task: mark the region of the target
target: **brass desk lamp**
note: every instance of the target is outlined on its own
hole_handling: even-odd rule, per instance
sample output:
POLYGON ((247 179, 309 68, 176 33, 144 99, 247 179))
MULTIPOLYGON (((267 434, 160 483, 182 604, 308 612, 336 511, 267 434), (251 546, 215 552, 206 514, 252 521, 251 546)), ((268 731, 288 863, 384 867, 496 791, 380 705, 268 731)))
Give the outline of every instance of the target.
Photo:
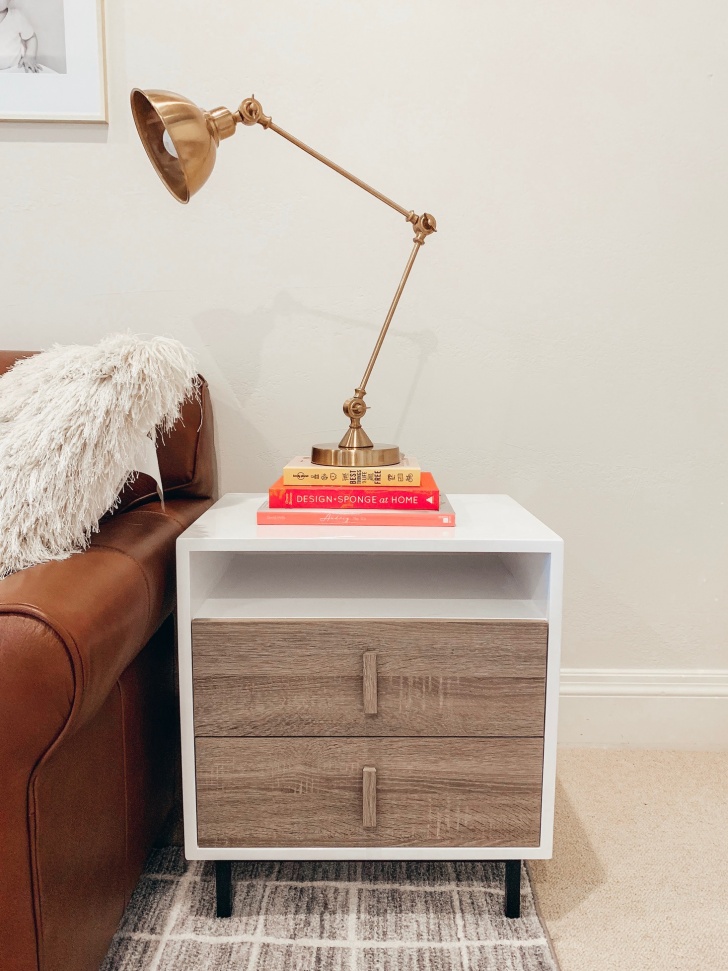
POLYGON ((344 402, 343 411, 351 423, 340 442, 312 446, 311 459, 314 464, 349 467, 366 467, 396 464, 402 459, 397 445, 374 444, 360 425, 367 408, 364 398, 368 381, 416 257, 427 237, 436 231, 436 220, 428 212, 419 215, 399 205, 279 127, 263 111, 260 102, 253 97, 244 100, 236 112, 221 107, 207 112, 180 95, 161 90, 145 91, 134 89, 131 94, 131 107, 137 130, 151 162, 167 188, 178 201, 185 203, 205 184, 213 169, 219 142, 235 133, 238 124, 252 126, 257 124, 280 135, 399 212, 414 229, 414 245, 363 377, 353 396, 344 402))

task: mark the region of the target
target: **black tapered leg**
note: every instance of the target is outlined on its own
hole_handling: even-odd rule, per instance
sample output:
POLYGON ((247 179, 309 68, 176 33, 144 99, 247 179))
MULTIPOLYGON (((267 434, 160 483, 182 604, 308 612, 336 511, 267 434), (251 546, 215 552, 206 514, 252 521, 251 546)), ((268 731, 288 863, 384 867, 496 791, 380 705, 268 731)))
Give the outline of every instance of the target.
POLYGON ((218 918, 226 918, 231 917, 233 892, 232 885, 232 862, 228 860, 215 861, 216 889, 216 914, 218 918))
POLYGON ((505 884, 505 916, 509 918, 516 918, 520 917, 520 895, 521 873, 521 860, 506 861, 505 884))

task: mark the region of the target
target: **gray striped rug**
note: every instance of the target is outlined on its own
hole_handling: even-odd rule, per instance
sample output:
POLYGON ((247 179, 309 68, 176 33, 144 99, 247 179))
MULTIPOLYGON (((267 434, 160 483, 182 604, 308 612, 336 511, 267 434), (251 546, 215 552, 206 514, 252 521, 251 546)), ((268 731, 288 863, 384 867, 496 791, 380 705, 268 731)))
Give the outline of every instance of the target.
POLYGON ((180 848, 170 847, 154 851, 129 905, 101 971, 342 971, 558 971, 546 934, 539 921, 526 873, 522 882, 522 918, 510 921, 503 916, 503 865, 494 863, 396 862, 330 862, 238 863, 233 866, 234 893, 233 916, 216 920, 214 872, 212 863, 185 863, 180 848))

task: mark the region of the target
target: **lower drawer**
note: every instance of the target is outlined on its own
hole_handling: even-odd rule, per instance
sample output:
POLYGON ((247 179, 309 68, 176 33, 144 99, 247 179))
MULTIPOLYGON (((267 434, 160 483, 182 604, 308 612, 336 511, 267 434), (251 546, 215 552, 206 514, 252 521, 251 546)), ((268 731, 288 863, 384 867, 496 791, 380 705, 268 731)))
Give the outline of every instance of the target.
POLYGON ((543 742, 542 738, 337 738, 200 738, 196 739, 198 842, 201 847, 452 846, 535 846, 539 844, 543 742))

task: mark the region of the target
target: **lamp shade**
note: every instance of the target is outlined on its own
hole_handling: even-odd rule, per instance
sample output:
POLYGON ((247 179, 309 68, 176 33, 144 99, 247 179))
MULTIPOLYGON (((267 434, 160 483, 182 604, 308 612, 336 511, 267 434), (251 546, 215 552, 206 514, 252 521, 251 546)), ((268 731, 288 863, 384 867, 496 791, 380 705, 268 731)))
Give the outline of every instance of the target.
POLYGON ((179 202, 186 203, 204 185, 213 170, 219 138, 218 131, 212 116, 181 95, 161 90, 143 91, 135 88, 131 94, 131 109, 138 133, 150 160, 166 187, 179 202))

